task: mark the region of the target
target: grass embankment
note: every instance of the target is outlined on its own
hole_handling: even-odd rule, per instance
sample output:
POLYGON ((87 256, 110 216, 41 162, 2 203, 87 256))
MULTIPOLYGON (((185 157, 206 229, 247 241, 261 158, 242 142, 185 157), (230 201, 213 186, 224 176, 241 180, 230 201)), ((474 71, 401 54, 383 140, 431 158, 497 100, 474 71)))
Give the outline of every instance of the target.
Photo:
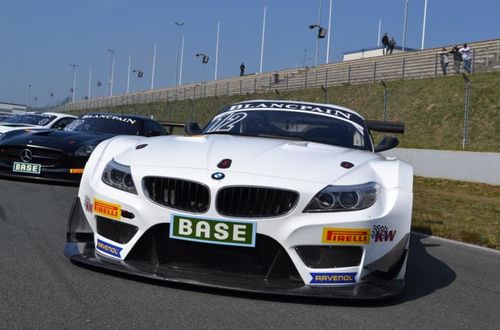
MULTIPOLYGON (((433 149, 462 150, 464 126, 464 106, 465 82, 461 75, 423 79, 391 81, 387 82, 388 100, 387 114, 390 121, 403 121, 406 126, 406 133, 400 137, 400 147, 433 149)), ((280 99, 325 102, 325 94, 320 88, 276 93, 272 92, 255 94, 211 97, 202 99, 131 105, 116 107, 102 108, 95 111, 152 115, 157 119, 184 122, 191 120, 206 123, 222 106, 239 101, 251 99, 280 99)), ((466 150, 479 151, 500 152, 500 72, 474 73, 470 79, 470 106, 468 116, 468 145, 466 150)), ((384 115, 384 87, 380 84, 331 86, 327 90, 327 102, 352 108, 359 112, 367 119, 382 120, 384 115)), ((93 110, 83 110, 80 114, 93 110)), ((377 141, 380 136, 373 136, 377 141)))
POLYGON ((449 180, 415 177, 414 184, 414 198, 412 228, 416 231, 479 245, 500 249, 500 186, 449 180))

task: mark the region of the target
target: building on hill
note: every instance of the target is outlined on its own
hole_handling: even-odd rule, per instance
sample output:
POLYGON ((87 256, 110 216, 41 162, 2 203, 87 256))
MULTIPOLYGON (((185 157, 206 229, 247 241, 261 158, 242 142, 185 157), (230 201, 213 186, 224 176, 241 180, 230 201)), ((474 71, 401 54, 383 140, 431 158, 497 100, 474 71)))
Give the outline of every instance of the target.
MULTIPOLYGON (((384 47, 380 45, 379 47, 375 47, 345 52, 343 54, 343 61, 348 61, 353 60, 373 57, 384 56, 384 51, 383 53, 384 47)), ((401 46, 395 45, 394 49, 392 54, 397 54, 405 52, 414 52, 419 50, 416 49, 405 47, 405 50, 403 51, 401 46)), ((391 55, 386 55, 389 56, 391 55)))
POLYGON ((22 113, 27 111, 27 106, 25 105, 10 103, 4 102, 0 102, 0 112, 17 114, 22 113))

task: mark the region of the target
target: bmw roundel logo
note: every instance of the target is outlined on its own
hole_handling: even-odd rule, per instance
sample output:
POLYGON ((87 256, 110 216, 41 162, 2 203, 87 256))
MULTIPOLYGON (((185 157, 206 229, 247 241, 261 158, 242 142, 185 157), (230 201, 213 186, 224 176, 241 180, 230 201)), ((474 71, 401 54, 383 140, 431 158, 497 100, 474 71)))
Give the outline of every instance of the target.
POLYGON ((211 179, 220 180, 222 179, 226 176, 222 173, 220 172, 217 172, 213 173, 211 177, 213 178, 211 179))

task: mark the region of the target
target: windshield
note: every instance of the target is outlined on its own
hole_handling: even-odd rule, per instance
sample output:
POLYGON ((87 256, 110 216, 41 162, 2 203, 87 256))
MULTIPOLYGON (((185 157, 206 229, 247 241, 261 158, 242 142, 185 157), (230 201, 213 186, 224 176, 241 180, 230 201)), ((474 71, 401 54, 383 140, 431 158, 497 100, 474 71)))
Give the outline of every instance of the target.
POLYGON ((302 140, 358 149, 371 150, 371 143, 369 137, 365 128, 356 123, 331 117, 313 114, 289 111, 255 110, 246 110, 242 111, 231 111, 220 114, 207 124, 203 130, 203 134, 225 134, 289 139, 298 140, 302 140))
POLYGON ((66 126, 64 130, 66 131, 81 132, 94 132, 120 135, 118 134, 127 135, 139 135, 142 126, 138 120, 126 117, 111 115, 86 115, 75 120, 66 126))
POLYGON ((20 115, 16 115, 9 118, 3 121, 2 120, 2 124, 12 124, 31 125, 44 126, 55 120, 56 116, 52 115, 42 114, 22 114, 20 115))

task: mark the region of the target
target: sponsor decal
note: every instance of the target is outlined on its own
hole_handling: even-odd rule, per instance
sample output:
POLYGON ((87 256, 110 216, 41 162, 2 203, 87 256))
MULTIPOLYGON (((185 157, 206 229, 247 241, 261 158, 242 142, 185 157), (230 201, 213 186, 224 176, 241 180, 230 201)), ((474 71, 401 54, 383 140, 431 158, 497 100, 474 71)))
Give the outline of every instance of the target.
POLYGON ((94 200, 94 205, 93 209, 95 214, 101 215, 105 217, 117 220, 121 220, 121 206, 117 204, 109 203, 101 200, 95 199, 94 200))
POLYGON ((214 118, 210 124, 207 130, 208 133, 213 132, 227 132, 233 129, 235 125, 247 117, 247 113, 243 112, 237 113, 231 113, 227 114, 227 113, 220 115, 214 118))
POLYGON ((170 237, 174 239, 178 239, 194 241, 206 243, 228 245, 255 247, 256 222, 222 221, 209 219, 195 218, 177 215, 173 215, 171 220, 170 231, 170 237))
POLYGON ((368 244, 370 240, 370 229, 364 229, 342 228, 323 228, 322 243, 345 244, 368 244))
POLYGON ((243 103, 234 105, 229 108, 229 112, 230 111, 245 109, 278 109, 297 110, 308 111, 327 114, 338 117, 340 116, 350 120, 352 113, 346 111, 342 111, 336 108, 314 105, 307 104, 289 103, 271 103, 273 102, 266 103, 260 102, 262 103, 243 103))
POLYGON ((107 254, 111 255, 115 257, 121 258, 121 256, 120 254, 122 250, 122 248, 116 246, 105 242, 99 239, 97 241, 96 249, 100 251, 107 254))
POLYGON ((310 112, 336 118, 342 120, 351 122, 362 134, 364 134, 363 119, 352 112, 322 105, 287 102, 251 102, 249 103, 240 103, 230 106, 227 111, 256 110, 276 110, 293 111, 310 112))
POLYGON ((93 211, 93 205, 90 198, 87 196, 85 196, 84 205, 86 211, 92 213, 93 211))
POLYGON ((356 283, 355 276, 356 278, 356 273, 311 273, 312 279, 310 283, 313 284, 339 284, 352 283, 356 283))
POLYGON ((131 124, 135 124, 136 122, 136 120, 130 118, 118 116, 116 115, 96 114, 88 114, 90 115, 86 115, 82 116, 82 119, 102 119, 117 120, 126 123, 131 124))
POLYGON ((12 171, 15 172, 21 173, 36 174, 40 174, 41 172, 41 166, 40 164, 36 164, 20 162, 14 162, 13 164, 12 171))
POLYGON ((389 230, 387 226, 381 225, 373 225, 371 236, 371 237, 374 241, 375 242, 388 242, 388 241, 392 242, 394 239, 396 235, 396 230, 389 230))

